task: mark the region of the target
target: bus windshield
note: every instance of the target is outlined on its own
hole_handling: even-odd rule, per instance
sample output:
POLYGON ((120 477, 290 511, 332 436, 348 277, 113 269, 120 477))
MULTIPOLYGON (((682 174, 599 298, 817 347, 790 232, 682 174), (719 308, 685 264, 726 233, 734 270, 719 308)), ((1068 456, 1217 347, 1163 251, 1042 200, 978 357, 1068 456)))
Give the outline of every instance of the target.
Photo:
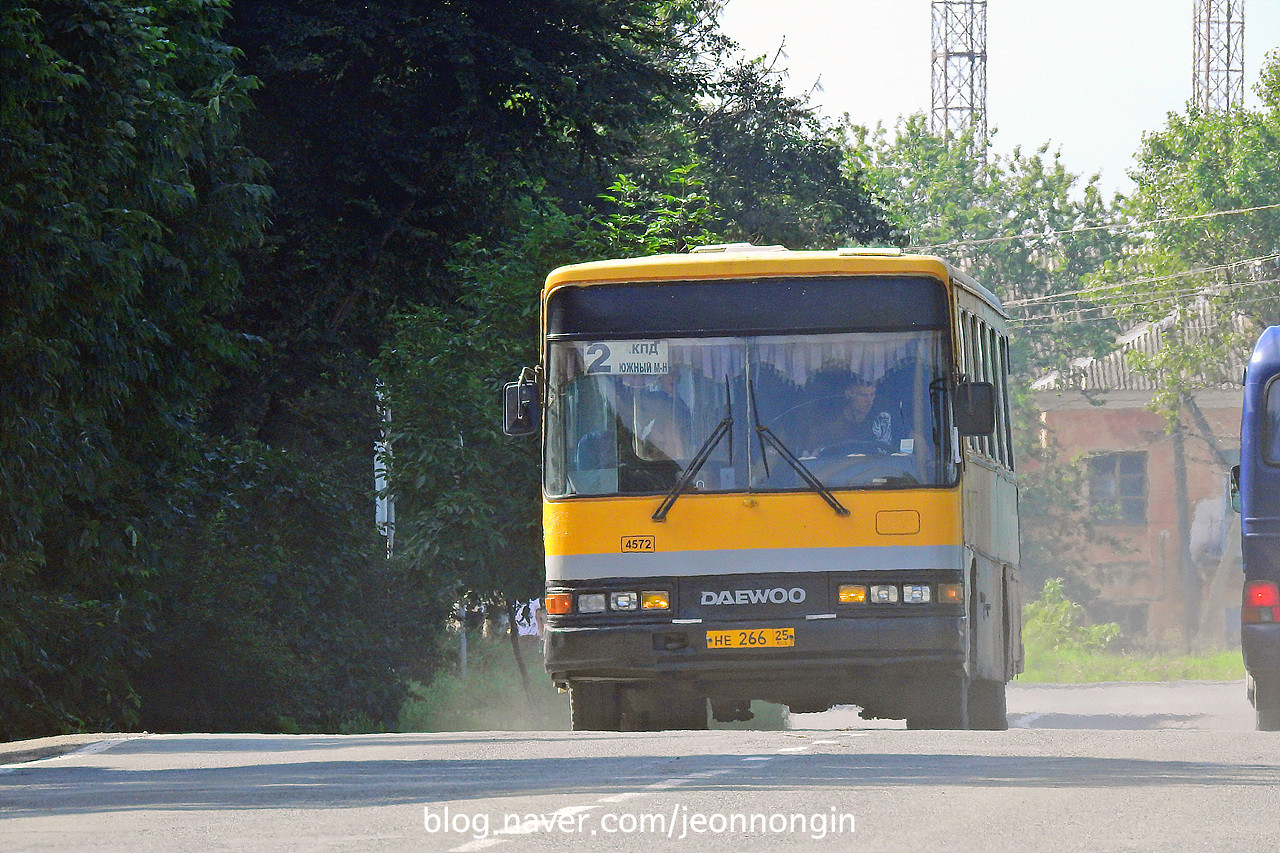
POLYGON ((796 467, 783 459, 778 442, 828 489, 866 489, 953 485, 956 476, 951 440, 943 332, 936 330, 785 335, 553 341, 548 354, 546 488, 549 496, 659 494, 669 491, 723 424, 733 422, 689 482, 687 492, 779 491, 809 489, 796 467), (763 440, 766 430, 776 441, 763 440))

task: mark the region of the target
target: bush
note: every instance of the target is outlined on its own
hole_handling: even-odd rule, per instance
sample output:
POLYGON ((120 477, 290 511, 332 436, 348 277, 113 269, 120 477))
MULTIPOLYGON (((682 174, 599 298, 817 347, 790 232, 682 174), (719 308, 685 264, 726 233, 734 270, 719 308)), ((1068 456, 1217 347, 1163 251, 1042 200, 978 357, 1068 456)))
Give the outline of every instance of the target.
POLYGON ((254 442, 210 444, 207 467, 172 497, 182 522, 172 526, 164 540, 152 588, 157 604, 151 614, 155 630, 147 639, 148 656, 134 682, 140 697, 140 724, 152 731, 280 731, 329 732, 393 727, 410 675, 401 668, 412 658, 430 659, 432 627, 442 616, 387 555, 372 523, 371 497, 361 484, 337 488, 338 477, 307 459, 254 442))
POLYGON ((1024 646, 1026 654, 1026 669, 1020 680, 1029 682, 1080 683, 1119 681, 1234 680, 1244 677, 1243 663, 1239 651, 1226 651, 1197 656, 1142 655, 1117 653, 1113 649, 1121 638, 1119 626, 1113 623, 1089 624, 1083 607, 1065 596, 1062 579, 1047 580, 1039 598, 1024 607, 1024 646))
POLYGON ((1101 652, 1110 649, 1120 636, 1120 627, 1114 623, 1090 625, 1084 608, 1066 597, 1062 578, 1050 578, 1045 584, 1038 599, 1026 605, 1024 612, 1023 640, 1028 660, 1057 652, 1101 652))

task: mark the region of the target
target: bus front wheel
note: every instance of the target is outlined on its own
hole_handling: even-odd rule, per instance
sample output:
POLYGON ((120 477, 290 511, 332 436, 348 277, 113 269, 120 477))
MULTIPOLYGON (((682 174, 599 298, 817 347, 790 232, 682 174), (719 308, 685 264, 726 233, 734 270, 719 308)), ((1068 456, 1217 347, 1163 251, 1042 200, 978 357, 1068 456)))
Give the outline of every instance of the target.
POLYGON ((913 711, 906 716, 907 729, 918 729, 960 730, 969 728, 969 695, 970 679, 966 673, 948 674, 921 685, 913 711))
POLYGON ((1002 681, 977 678, 971 680, 968 689, 968 720, 969 728, 981 730, 1003 731, 1008 729, 1006 701, 1006 684, 1002 681))

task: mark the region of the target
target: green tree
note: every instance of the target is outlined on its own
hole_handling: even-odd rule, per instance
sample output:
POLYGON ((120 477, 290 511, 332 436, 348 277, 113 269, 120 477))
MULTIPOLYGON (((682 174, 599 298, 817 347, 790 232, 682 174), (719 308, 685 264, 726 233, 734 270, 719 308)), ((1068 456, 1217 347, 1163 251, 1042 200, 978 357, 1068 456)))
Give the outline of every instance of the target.
POLYGON ((898 245, 905 239, 902 231, 895 227, 857 164, 845 158, 840 135, 817 115, 805 98, 785 94, 786 75, 760 59, 731 63, 711 80, 704 96, 680 120, 682 136, 689 154, 676 154, 673 159, 697 162, 706 193, 721 213, 717 228, 731 239, 762 244, 781 244, 793 249, 828 248, 858 244, 898 245))
POLYGON ((396 560, 426 578, 427 585, 472 603, 503 606, 541 596, 543 575, 539 499, 539 449, 536 441, 504 437, 496 409, 499 388, 538 361, 538 313, 542 283, 548 271, 562 264, 617 254, 650 254, 680 250, 716 239, 707 229, 716 212, 685 170, 676 170, 662 193, 648 193, 627 176, 616 180, 607 199, 612 212, 587 219, 548 205, 524 208, 525 229, 510 243, 487 249, 477 241, 456 273, 469 284, 464 296, 448 308, 424 306, 397 317, 397 333, 382 362, 391 419, 390 458, 397 522, 396 560))
POLYGON ((145 649, 148 574, 155 571, 156 520, 166 513, 166 491, 190 459, 190 432, 224 366, 244 359, 243 343, 217 320, 239 291, 238 251, 259 241, 268 190, 259 183, 262 165, 235 141, 251 83, 234 72, 232 51, 217 40, 227 3, 179 0, 161 5, 35 1, 6 4, 0 14, 0 238, 7 248, 0 260, 0 516, 0 677, 0 736, 14 737, 82 726, 119 726, 133 719, 137 702, 129 675, 145 649))
POLYGON ((924 115, 917 114, 901 121, 891 136, 882 126, 873 131, 845 122, 847 156, 865 173, 873 191, 882 199, 913 247, 944 256, 1001 296, 1015 323, 1025 334, 1016 335, 1012 345, 1013 371, 1026 383, 1049 369, 1063 368, 1075 357, 1101 354, 1112 342, 1116 326, 1102 306, 1082 293, 1081 278, 1101 268, 1126 242, 1126 238, 1100 226, 1117 221, 1118 206, 1103 199, 1096 174, 1082 183, 1045 144, 1029 155, 1017 147, 1008 156, 976 156, 972 139, 946 141, 928 131, 924 115))
POLYGON ((216 443, 206 442, 207 464, 176 485, 169 498, 174 510, 158 555, 168 570, 153 580, 154 603, 147 614, 155 630, 134 682, 140 697, 139 724, 149 731, 308 731, 381 730, 395 721, 409 678, 422 676, 434 659, 434 648, 423 640, 422 626, 436 624, 442 617, 435 598, 385 558, 385 542, 374 528, 368 492, 344 487, 336 471, 299 466, 289 453, 253 441, 216 443))
POLYGON ((929 132, 923 114, 902 120, 892 134, 881 127, 873 131, 845 122, 846 149, 916 249, 944 256, 1000 296, 1010 314, 1015 456, 1019 469, 1022 569, 1031 586, 1063 573, 1086 584, 1092 568, 1083 562, 1081 546, 1094 536, 1081 501, 1082 477, 1073 460, 1062 458, 1053 436, 1044 434, 1030 388, 1033 381, 1053 370, 1069 373, 1074 358, 1104 354, 1118 328, 1109 304, 1091 296, 1083 279, 1101 269, 1130 242, 1126 236, 1103 226, 1120 219, 1120 200, 1105 202, 1093 176, 1082 183, 1045 145, 1029 154, 1016 147, 1009 156, 977 156, 973 139, 945 140, 929 132))
POLYGON ((1234 382, 1239 353, 1247 351, 1258 327, 1280 323, 1280 209, 1275 205, 1280 172, 1274 153, 1280 146, 1279 61, 1273 60, 1264 72, 1259 91, 1267 105, 1262 112, 1239 110, 1224 114, 1205 114, 1191 107, 1185 114, 1171 114, 1164 129, 1146 136, 1133 174, 1137 187, 1133 201, 1134 217, 1149 223, 1147 240, 1096 282, 1099 290, 1113 295, 1118 313, 1129 322, 1163 321, 1169 324, 1160 351, 1138 361, 1137 367, 1158 380, 1155 404, 1175 424, 1197 389, 1234 382))

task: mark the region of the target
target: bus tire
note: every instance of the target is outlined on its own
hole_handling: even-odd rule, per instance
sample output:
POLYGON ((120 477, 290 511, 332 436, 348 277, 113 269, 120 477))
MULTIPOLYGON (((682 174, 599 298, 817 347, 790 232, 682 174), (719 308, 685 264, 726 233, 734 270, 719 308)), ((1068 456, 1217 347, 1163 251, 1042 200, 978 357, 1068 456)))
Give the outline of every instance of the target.
POLYGON ((926 689, 922 689, 915 701, 915 710, 906 716, 907 729, 960 730, 969 728, 969 702, 968 695, 970 680, 966 673, 950 674, 927 683, 926 689))
POLYGON ((1256 718, 1256 730, 1261 731, 1280 731, 1280 675, 1273 673, 1253 677, 1253 701, 1256 718))
POLYGON ((979 730, 1003 731, 1008 729, 1006 701, 1006 684, 1002 681, 977 678, 970 681, 968 688, 968 720, 969 728, 979 730))
POLYGON ((570 710, 572 731, 620 731, 622 718, 621 691, 616 684, 605 682, 570 682, 570 710))

